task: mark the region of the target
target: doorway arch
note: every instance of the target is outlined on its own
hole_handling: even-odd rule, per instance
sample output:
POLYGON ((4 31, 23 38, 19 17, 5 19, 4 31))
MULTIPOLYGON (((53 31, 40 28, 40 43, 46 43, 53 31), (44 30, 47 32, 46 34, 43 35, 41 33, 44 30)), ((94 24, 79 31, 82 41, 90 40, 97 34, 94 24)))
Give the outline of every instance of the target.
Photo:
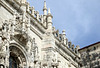
POLYGON ((9 48, 10 52, 9 63, 9 68, 24 68, 24 67, 28 68, 28 59, 27 54, 25 50, 25 48, 20 45, 13 43, 9 45, 11 46, 9 48))

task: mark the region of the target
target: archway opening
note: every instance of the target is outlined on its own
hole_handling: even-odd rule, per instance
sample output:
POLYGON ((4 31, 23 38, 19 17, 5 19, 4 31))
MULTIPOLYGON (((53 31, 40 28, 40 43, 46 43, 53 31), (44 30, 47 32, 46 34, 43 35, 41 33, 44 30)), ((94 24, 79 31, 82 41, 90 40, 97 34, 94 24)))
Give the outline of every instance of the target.
POLYGON ((27 65, 24 64, 28 64, 27 63, 25 55, 21 49, 18 45, 12 45, 12 47, 11 45, 9 49, 10 49, 9 63, 9 68, 22 68, 27 65))
POLYGON ((9 63, 9 68, 19 68, 19 65, 20 61, 19 61, 17 56, 15 54, 11 53, 10 52, 9 63))

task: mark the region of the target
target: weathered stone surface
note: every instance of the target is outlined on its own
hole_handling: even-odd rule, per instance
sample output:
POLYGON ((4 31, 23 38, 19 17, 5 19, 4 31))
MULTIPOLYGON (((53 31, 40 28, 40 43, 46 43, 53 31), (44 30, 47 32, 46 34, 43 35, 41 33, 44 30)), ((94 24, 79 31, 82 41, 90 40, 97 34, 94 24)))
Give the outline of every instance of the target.
POLYGON ((10 68, 11 65, 14 68, 17 66, 17 68, 69 68, 78 68, 80 65, 78 59, 79 61, 79 57, 80 59, 79 55, 74 51, 78 52, 78 48, 75 50, 73 45, 73 48, 71 44, 72 43, 68 44, 68 39, 67 41, 65 31, 62 32, 62 34, 59 34, 59 31, 54 28, 53 29, 52 22, 53 24, 52 19, 53 17, 50 11, 50 9, 48 9, 48 14, 47 12, 46 1, 44 2, 44 6, 43 10, 44 14, 43 15, 39 15, 39 12, 34 10, 34 8, 29 6, 29 3, 26 2, 26 0, 8 0, 10 1, 4 0, 0 0, 0 37, 0 64, 4 66, 6 68, 10 68), (76 60, 75 58, 77 58, 77 62, 76 60), (74 49, 73 51, 71 50, 74 49), (69 47, 67 46, 69 45, 69 47))

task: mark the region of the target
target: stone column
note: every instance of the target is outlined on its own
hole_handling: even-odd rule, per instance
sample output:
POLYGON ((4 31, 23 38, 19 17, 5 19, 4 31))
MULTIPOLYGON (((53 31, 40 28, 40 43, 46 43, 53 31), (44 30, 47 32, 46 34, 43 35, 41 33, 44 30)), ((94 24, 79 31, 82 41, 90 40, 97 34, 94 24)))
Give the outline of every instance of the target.
POLYGON ((0 64, 5 65, 4 62, 5 64, 4 60, 5 61, 4 59, 6 54, 5 52, 6 50, 4 43, 2 39, 2 37, 0 37, 0 64))
POLYGON ((1 52, 2 58, 2 64, 6 67, 4 68, 9 67, 9 41, 6 39, 5 38, 2 42, 2 48, 0 52, 1 52), (4 60, 4 58, 5 58, 5 59, 4 60))
POLYGON ((26 13, 27 12, 23 12, 22 21, 22 32, 25 32, 25 28, 26 16, 25 17, 26 13))
POLYGON ((66 46, 66 35, 65 30, 62 31, 63 38, 63 42, 66 46))
POLYGON ((6 59, 5 57, 6 67, 10 68, 9 67, 9 52, 10 54, 9 49, 9 41, 8 40, 4 40, 6 48, 6 59))
POLYGON ((4 44, 6 47, 6 58, 5 59, 6 63, 6 67, 9 68, 9 57, 10 51, 9 53, 9 48, 10 36, 10 32, 11 28, 10 30, 11 24, 11 22, 8 22, 8 26, 7 29, 8 27, 6 39, 4 39, 4 44))
POLYGON ((13 19, 12 21, 11 19, 11 35, 14 36, 15 29, 15 25, 16 21, 14 20, 16 20, 16 16, 14 12, 13 19))
POLYGON ((29 16, 27 23, 27 33, 29 37, 30 35, 30 18, 29 16))
POLYGON ((4 59, 5 62, 5 67, 9 67, 9 46, 10 36, 10 32, 11 22, 7 21, 6 20, 3 24, 2 37, 2 52, 6 55, 4 56, 5 60, 4 59))

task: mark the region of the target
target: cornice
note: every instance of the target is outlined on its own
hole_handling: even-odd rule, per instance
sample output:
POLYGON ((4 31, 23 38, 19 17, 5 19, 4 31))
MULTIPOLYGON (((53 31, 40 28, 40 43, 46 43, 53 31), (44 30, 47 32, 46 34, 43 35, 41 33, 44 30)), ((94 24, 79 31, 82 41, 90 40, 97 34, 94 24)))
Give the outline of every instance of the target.
POLYGON ((95 46, 98 44, 100 44, 100 41, 97 42, 92 44, 91 44, 87 46, 80 49, 79 50, 79 51, 87 49, 90 47, 95 46))
POLYGON ((62 46, 62 50, 63 48, 67 48, 63 50, 69 49, 67 50, 69 50, 69 53, 70 51, 72 55, 73 54, 77 57, 79 58, 79 56, 70 49, 63 43, 61 43, 61 41, 55 36, 54 36, 56 40, 56 42, 57 44, 62 46))
POLYGON ((46 27, 35 18, 32 14, 27 11, 27 14, 29 14, 31 18, 35 20, 40 27, 41 25, 43 29, 47 29, 47 27, 46 27))
MULTIPOLYGON (((76 56, 79 60, 79 56, 73 53, 70 49, 65 47, 65 46, 61 44, 56 41, 55 42, 56 46, 59 48, 61 48, 57 50, 60 50, 61 49, 63 52, 72 57, 73 60, 78 63, 78 61, 75 61, 76 56)), ((66 57, 66 56, 65 55, 65 57, 66 57)))
POLYGON ((14 10, 4 1, 6 0, 0 0, 0 5, 1 5, 8 11, 12 14, 14 13, 14 10))
POLYGON ((64 51, 57 49, 56 50, 57 52, 67 60, 76 67, 78 67, 78 64, 77 66, 78 63, 77 64, 74 60, 74 62, 69 58, 67 57, 68 53, 67 55, 64 51))
POLYGON ((36 33, 40 38, 42 38, 39 32, 41 32, 41 34, 44 34, 46 32, 46 28, 39 21, 37 21, 37 19, 33 17, 32 17, 32 15, 29 13, 31 17, 30 18, 31 19, 31 30, 36 33), (35 30, 37 29, 38 31, 35 30), (33 27, 35 27, 35 29, 33 27), (38 31, 40 31, 38 32, 38 31))

